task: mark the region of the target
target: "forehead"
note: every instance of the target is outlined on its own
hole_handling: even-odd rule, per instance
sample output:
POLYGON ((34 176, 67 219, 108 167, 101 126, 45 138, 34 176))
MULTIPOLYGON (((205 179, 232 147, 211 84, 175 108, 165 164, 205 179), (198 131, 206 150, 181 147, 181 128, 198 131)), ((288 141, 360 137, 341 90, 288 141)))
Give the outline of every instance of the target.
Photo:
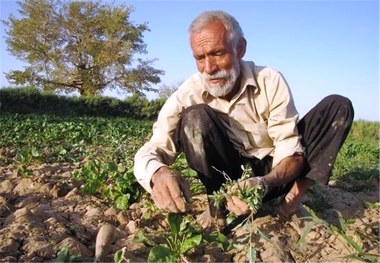
POLYGON ((194 51, 198 49, 203 49, 207 47, 207 49, 211 48, 215 48, 227 45, 228 41, 228 36, 227 31, 224 25, 221 21, 212 21, 200 30, 196 32, 192 32, 190 36, 190 43, 193 50, 194 51))

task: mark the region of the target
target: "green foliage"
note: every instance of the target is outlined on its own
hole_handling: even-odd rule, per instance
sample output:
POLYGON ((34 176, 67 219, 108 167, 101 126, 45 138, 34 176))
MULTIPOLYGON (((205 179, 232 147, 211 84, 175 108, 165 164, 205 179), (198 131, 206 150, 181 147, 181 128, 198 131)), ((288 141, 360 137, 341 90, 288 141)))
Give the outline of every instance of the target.
MULTIPOLYGON (((223 250, 227 250, 231 248, 231 245, 228 240, 227 237, 220 233, 216 234, 209 234, 198 230, 192 226, 190 217, 183 217, 182 215, 174 213, 168 213, 168 221, 170 232, 164 233, 165 243, 155 244, 150 251, 148 258, 148 262, 164 262, 187 261, 185 257, 185 253, 194 248, 204 243, 214 243, 223 250)), ((144 237, 140 237, 140 241, 147 239, 144 237)))
POLYGON ((133 157, 139 147, 143 144, 142 139, 148 138, 151 127, 151 122, 123 118, 77 117, 65 118, 48 115, 35 115, 1 114, 0 119, 0 163, 4 162, 12 165, 19 175, 28 176, 31 172, 30 165, 51 164, 59 162, 84 163, 73 173, 77 179, 83 181, 83 190, 92 194, 98 194, 111 201, 117 208, 126 209, 132 203, 138 199, 142 191, 133 174, 133 157))
POLYGON ((362 120, 358 120, 353 122, 350 134, 349 135, 349 139, 360 140, 365 138, 371 140, 379 142, 380 138, 380 122, 362 120))
POLYGON ((159 98, 165 99, 165 100, 169 98, 178 88, 183 82, 184 81, 180 81, 176 83, 171 85, 163 84, 160 87, 158 91, 158 94, 159 98))
POLYGON ((252 171, 251 167, 247 166, 248 167, 242 166, 243 172, 242 177, 235 181, 232 181, 228 175, 221 171, 220 171, 226 179, 226 183, 222 185, 222 186, 218 191, 214 192, 211 199, 219 210, 222 204, 222 203, 226 202, 227 196, 237 196, 247 204, 252 212, 252 215, 257 212, 261 205, 263 196, 264 196, 265 190, 261 185, 257 185, 249 187, 245 187, 241 188, 238 184, 243 182, 247 179, 252 176, 252 171))
POLYGON ((85 262, 89 260, 80 255, 71 255, 70 252, 69 248, 66 246, 65 246, 61 248, 57 255, 56 262, 56 263, 75 262, 85 262))
POLYGON ((347 140, 343 145, 339 153, 332 172, 332 179, 337 180, 337 184, 341 187, 350 191, 359 191, 372 189, 374 180, 378 177, 380 169, 380 150, 379 139, 380 123, 376 122, 358 121, 354 121, 352 128, 347 140))
POLYGON ((171 231, 165 235, 166 243, 153 247, 150 252, 148 258, 148 262, 171 262, 175 261, 180 258, 189 250, 201 244, 202 240, 202 234, 196 231, 194 227, 190 223, 188 219, 184 218, 180 214, 172 213, 168 213, 168 220, 169 226, 171 231))
POLYGON ((150 101, 137 93, 129 97, 124 101, 114 98, 98 96, 76 97, 72 97, 60 96, 45 92, 41 92, 38 88, 28 87, 26 88, 6 88, 0 89, 0 112, 18 113, 23 114, 29 113, 42 114, 52 114, 62 116, 112 116, 129 117, 141 119, 156 119, 161 108, 166 101, 161 99, 150 101))
POLYGON ((164 99, 157 99, 150 102, 143 96, 137 93, 136 93, 131 96, 127 97, 124 102, 130 107, 130 111, 129 116, 136 118, 144 117, 150 119, 155 119, 158 115, 159 112, 163 105, 164 105, 165 101, 164 99))
POLYGON ((104 163, 96 159, 86 164, 82 168, 74 173, 74 178, 84 180, 83 189, 86 193, 95 194, 101 194, 115 205, 116 208, 121 209, 126 209, 142 195, 142 187, 137 182, 133 174, 133 168, 125 169, 124 167, 118 166, 113 162, 104 163))
POLYGON ((149 85, 159 83, 163 71, 151 67, 153 60, 145 60, 133 57, 137 54, 147 54, 146 45, 143 40, 143 33, 148 30, 147 23, 134 25, 129 18, 133 10, 132 6, 104 4, 100 1, 71 1, 49 0, 25 0, 19 2, 19 16, 11 16, 2 23, 6 26, 6 42, 10 53, 30 65, 23 70, 16 70, 8 73, 7 78, 16 84, 24 84, 37 86, 50 91, 76 92, 85 96, 100 94, 105 88, 118 89, 130 92, 137 92, 155 90, 149 85))

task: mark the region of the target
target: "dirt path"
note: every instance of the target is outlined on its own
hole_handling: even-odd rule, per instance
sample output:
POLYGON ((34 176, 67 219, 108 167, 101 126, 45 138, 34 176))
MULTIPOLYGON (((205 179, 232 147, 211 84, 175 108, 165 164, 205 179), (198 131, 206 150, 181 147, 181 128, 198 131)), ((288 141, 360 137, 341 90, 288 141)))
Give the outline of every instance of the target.
MULTIPOLYGON (((64 165, 34 167, 32 176, 23 178, 16 176, 14 171, 9 167, 2 165, 0 169, 0 262, 55 261, 58 254, 66 256, 66 260, 75 260, 74 255, 80 255, 89 261, 94 261, 96 237, 100 227, 107 223, 115 227, 116 231, 104 253, 106 261, 113 261, 114 252, 125 247, 127 257, 132 261, 146 261, 150 248, 143 243, 136 241, 135 236, 140 228, 152 235, 168 230, 165 218, 146 207, 145 203, 136 203, 129 210, 120 212, 98 198, 81 193, 79 183, 71 179, 71 173, 76 167, 64 165), (68 248, 69 254, 64 254, 64 247, 68 248)), ((337 234, 325 225, 312 222, 314 226, 310 231, 306 231, 293 222, 282 222, 272 212, 263 211, 250 226, 242 227, 227 236, 237 246, 226 253, 213 246, 201 246, 188 253, 188 260, 194 262, 247 261, 246 252, 242 247, 248 241, 242 242, 252 231, 251 245, 256 253, 258 261, 271 262, 275 261, 302 262, 355 262, 359 260, 346 257, 358 252, 344 239, 344 235, 337 234)), ((344 219, 353 219, 346 223, 344 233, 358 244, 363 251, 363 255, 374 255, 379 257, 379 182, 376 178, 373 190, 366 192, 350 193, 332 185, 318 188, 321 205, 328 203, 331 207, 316 213, 318 217, 333 225, 338 226, 338 210, 344 219), (376 203, 376 206, 366 205, 366 202, 376 203)), ((201 195, 194 198, 200 201, 194 213, 200 213, 205 204, 205 197, 201 195)))

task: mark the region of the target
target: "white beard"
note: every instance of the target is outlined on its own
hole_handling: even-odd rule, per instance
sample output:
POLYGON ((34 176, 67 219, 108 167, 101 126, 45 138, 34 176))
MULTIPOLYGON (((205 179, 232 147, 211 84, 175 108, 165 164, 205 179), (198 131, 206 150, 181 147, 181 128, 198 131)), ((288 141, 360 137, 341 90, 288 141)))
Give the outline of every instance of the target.
POLYGON ((233 89, 235 85, 235 83, 238 77, 240 68, 239 67, 239 61, 238 59, 234 59, 233 64, 231 69, 227 70, 221 70, 212 75, 210 75, 206 73, 202 73, 202 77, 204 81, 206 90, 213 96, 216 97, 224 97, 230 93, 233 89), (216 84, 208 82, 208 81, 214 79, 224 79, 227 81, 223 84, 216 84))

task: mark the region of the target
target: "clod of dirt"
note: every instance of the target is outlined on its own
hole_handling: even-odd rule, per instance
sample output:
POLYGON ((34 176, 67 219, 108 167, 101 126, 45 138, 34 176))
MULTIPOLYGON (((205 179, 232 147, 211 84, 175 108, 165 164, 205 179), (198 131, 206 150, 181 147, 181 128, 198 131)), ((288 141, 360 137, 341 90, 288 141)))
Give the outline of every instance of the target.
POLYGON ((73 255, 80 255, 89 258, 93 256, 93 252, 87 247, 79 241, 76 239, 72 237, 69 237, 57 244, 56 249, 60 249, 64 247, 67 247, 73 255))
POLYGON ((104 260, 104 258, 108 253, 112 244, 113 244, 120 235, 117 229, 112 225, 107 223, 101 227, 97 235, 96 239, 95 252, 95 256, 96 262, 100 262, 104 260))

